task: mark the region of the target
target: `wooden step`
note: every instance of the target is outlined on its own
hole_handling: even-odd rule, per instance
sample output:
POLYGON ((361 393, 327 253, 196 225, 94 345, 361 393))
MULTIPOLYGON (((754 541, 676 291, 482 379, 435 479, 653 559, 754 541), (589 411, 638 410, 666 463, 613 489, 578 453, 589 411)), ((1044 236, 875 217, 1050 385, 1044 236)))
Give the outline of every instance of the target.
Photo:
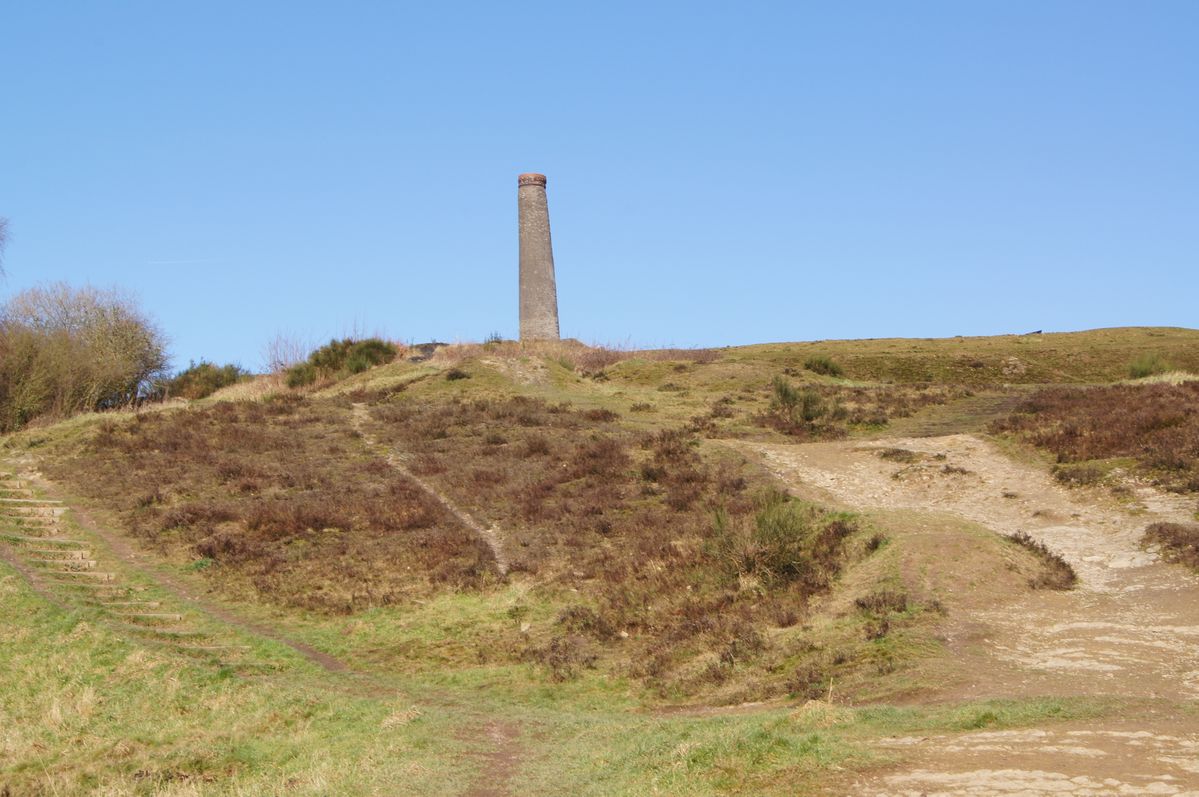
POLYGON ((29 562, 44 568, 50 569, 59 568, 53 572, 61 572, 91 570, 95 568, 97 563, 95 560, 78 558, 80 559, 28 559, 29 562))
MULTIPOLYGON (((35 555, 41 560, 79 560, 86 559, 91 557, 91 551, 81 548, 40 548, 25 546, 21 549, 26 553, 35 555)), ((35 538, 40 542, 45 538, 35 538)))
POLYGON ((211 637, 209 632, 183 627, 170 627, 166 628, 124 623, 119 623, 115 625, 119 630, 129 634, 161 640, 196 640, 211 637))
POLYGON ((181 614, 165 612, 113 612, 112 617, 134 625, 155 625, 170 622, 181 622, 183 618, 181 614))
POLYGON ((13 498, 24 498, 31 499, 36 497, 32 489, 24 488, 10 488, 0 486, 0 497, 13 498))
POLYGON ((33 545, 55 545, 68 546, 73 545, 84 546, 88 543, 67 538, 39 536, 30 536, 0 531, 0 539, 11 544, 24 546, 33 545))
POLYGON ((52 515, 42 514, 24 514, 20 515, 8 514, 0 514, 0 523, 10 526, 58 526, 62 524, 62 519, 52 515))
POLYGON ((118 601, 90 600, 91 604, 110 609, 114 608, 133 609, 152 609, 159 608, 161 604, 159 601, 142 601, 130 600, 118 601))
POLYGON ((133 591, 130 587, 113 582, 97 582, 74 579, 48 579, 59 588, 67 590, 77 590, 91 600, 109 600, 115 598, 127 598, 133 596, 133 591))
POLYGON ((35 514, 16 512, 9 510, 0 511, 0 518, 6 522, 30 523, 31 522, 60 522, 61 516, 48 514, 35 514))
POLYGON ((109 572, 104 572, 81 570, 75 571, 63 570, 53 572, 54 575, 60 578, 89 580, 99 582, 112 582, 116 580, 116 574, 109 572))
POLYGON ((0 497, 0 507, 9 506, 40 506, 61 508, 63 502, 56 499, 47 499, 14 497, 0 497))
POLYGON ((25 503, 11 503, 19 499, 0 499, 0 513, 10 518, 51 517, 59 517, 66 513, 65 507, 43 505, 37 502, 25 503))
POLYGON ((44 538, 55 537, 61 534, 63 528, 57 524, 51 525, 31 524, 27 525, 15 524, 6 524, 0 528, 0 535, 10 535, 39 536, 44 538))

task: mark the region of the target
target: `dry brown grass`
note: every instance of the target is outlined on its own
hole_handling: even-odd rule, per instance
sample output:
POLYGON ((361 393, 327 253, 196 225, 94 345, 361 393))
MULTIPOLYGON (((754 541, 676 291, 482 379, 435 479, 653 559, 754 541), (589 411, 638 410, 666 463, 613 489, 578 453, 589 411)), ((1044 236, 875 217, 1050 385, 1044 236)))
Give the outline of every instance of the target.
MULTIPOLYGON (((1167 488, 1181 492, 1199 492, 1199 382, 1186 382, 1181 384, 1120 385, 1097 388, 1054 388, 1040 391, 1021 404, 1013 415, 992 425, 992 431, 1012 434, 1053 453, 1062 465, 1115 458, 1133 458, 1139 469, 1167 488)), ((1061 468, 1059 478, 1065 481, 1095 482, 1095 474, 1073 468, 1061 468)))
POLYGON ((774 628, 795 626, 807 615, 809 597, 829 588, 840 569, 864 548, 844 545, 857 528, 851 520, 764 490, 768 478, 726 448, 706 450, 693 427, 646 432, 625 428, 620 414, 604 408, 579 408, 523 397, 497 399, 415 398, 408 387, 323 399, 288 392, 260 402, 228 402, 99 425, 82 455, 70 447, 44 465, 49 476, 117 512, 134 534, 177 560, 185 557, 219 588, 232 594, 328 613, 345 613, 449 593, 487 589, 496 579, 489 551, 428 496, 367 450, 351 425, 351 401, 368 405, 367 431, 404 458, 409 468, 485 524, 499 528, 511 577, 529 584, 529 603, 559 612, 559 619, 519 645, 479 649, 479 662, 531 661, 554 678, 571 678, 598 662, 664 693, 687 695, 752 680, 757 697, 785 691, 789 682, 777 663, 791 655, 791 644, 766 644, 774 628))
POLYGON ((686 349, 676 348, 645 350, 636 350, 584 344, 576 340, 536 341, 535 342, 499 341, 479 344, 473 343, 455 344, 438 349, 430 359, 435 363, 450 366, 459 366, 466 362, 482 358, 501 359, 541 358, 559 363, 570 370, 589 375, 601 374, 604 369, 621 362, 637 358, 655 361, 675 361, 705 364, 719 360, 720 351, 712 349, 686 349))
POLYGON ((489 579, 489 552, 416 487, 399 477, 382 461, 364 454, 339 405, 284 396, 263 402, 224 402, 202 410, 138 415, 130 423, 101 423, 85 458, 67 457, 47 463, 48 474, 121 514, 135 534, 168 553, 189 555, 212 580, 238 592, 249 590, 270 601, 328 612, 345 612, 402 601, 446 586, 476 590, 489 579))

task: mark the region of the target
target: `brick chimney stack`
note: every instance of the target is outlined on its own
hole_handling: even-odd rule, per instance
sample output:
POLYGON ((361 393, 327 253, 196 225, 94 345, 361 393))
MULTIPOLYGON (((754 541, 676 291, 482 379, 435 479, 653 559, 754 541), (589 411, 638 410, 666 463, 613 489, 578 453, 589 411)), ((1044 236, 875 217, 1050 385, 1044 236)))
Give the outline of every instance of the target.
POLYGON ((546 190, 546 178, 543 174, 525 173, 518 176, 520 333, 520 341, 560 339, 556 289, 546 190))

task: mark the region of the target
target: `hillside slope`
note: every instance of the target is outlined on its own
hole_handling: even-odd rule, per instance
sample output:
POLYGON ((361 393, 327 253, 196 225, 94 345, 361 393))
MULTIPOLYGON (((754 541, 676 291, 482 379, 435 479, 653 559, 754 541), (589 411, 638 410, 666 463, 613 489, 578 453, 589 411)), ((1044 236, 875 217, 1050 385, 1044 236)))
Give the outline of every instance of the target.
MULTIPOLYGON (((1040 670, 1056 642, 1002 618, 1036 615, 1039 628, 1086 602, 1093 627, 1126 623, 1120 598, 1086 599, 1108 576, 1079 545, 1093 518, 1125 518, 1121 488, 1154 495, 1149 512, 1169 501, 1131 469, 1106 467, 1105 493, 1037 486, 1050 479, 1048 456, 1011 437, 988 442, 987 430, 1038 428, 1025 416, 1040 407, 1092 406, 1028 401, 1044 385, 1124 381, 1139 359, 1199 372, 1199 331, 1139 328, 1074 333, 937 340, 836 341, 695 351, 617 352, 574 344, 455 346, 298 391, 264 380, 198 402, 143 412, 88 416, 11 435, 2 444, 9 467, 68 508, 60 530, 122 578, 122 594, 163 604, 162 614, 192 618, 209 654, 184 664, 186 680, 224 672, 260 701, 296 669, 274 646, 319 654, 337 666, 304 678, 316 694, 348 687, 408 718, 383 721, 407 740, 437 747, 481 779, 446 780, 445 793, 636 793, 648 787, 681 794, 791 793, 801 784, 849 794, 859 773, 925 750, 889 747, 886 735, 1037 726, 1069 720, 1076 731, 1103 727, 1109 712, 1155 712, 1183 723, 1192 697, 1151 686, 1180 676, 1172 670, 1124 690, 1119 679, 1058 679, 1040 670), (1083 580, 1075 591, 1051 591, 1058 552, 1083 580), (1049 554, 1007 540, 1015 530, 1034 534, 1049 554)), ((2 530, 11 593, 56 624, 92 624, 124 661, 149 637, 77 587, 30 581, 41 593, 18 586, 41 565, 38 523, 11 512, 2 530)), ((65 755, 67 736, 52 734, 39 747, 16 746, 24 763, 0 785, 45 792, 119 780, 135 793, 162 786, 136 780, 164 742, 95 769, 65 755), (46 779, 40 749, 64 764, 62 780, 46 779)), ((169 770, 204 793, 285 788, 269 774, 281 747, 242 762, 228 749, 194 766, 174 759, 169 770)), ((375 772, 323 769, 308 761, 291 780, 313 793, 334 782, 343 793, 369 793, 375 772)), ((89 683, 104 684, 112 665, 89 653, 89 683)), ((1119 543, 1135 554, 1134 515, 1119 543)), ((113 692, 111 717, 123 716, 128 697, 113 692)), ((31 636, 10 639, 27 656, 37 655, 31 636)), ((907 782, 899 779, 868 781, 881 793, 907 782)), ((123 724, 104 722, 94 733, 120 735, 123 724)), ((28 723, 30 703, 8 719, 28 723)))

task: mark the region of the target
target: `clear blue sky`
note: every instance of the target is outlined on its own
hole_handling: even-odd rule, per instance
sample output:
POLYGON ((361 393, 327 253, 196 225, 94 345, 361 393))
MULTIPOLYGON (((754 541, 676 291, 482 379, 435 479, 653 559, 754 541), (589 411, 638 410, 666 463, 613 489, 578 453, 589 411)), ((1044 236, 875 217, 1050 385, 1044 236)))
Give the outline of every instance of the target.
POLYGON ((1199 326, 1199 2, 1061 2, 593 3, 1 2, 0 25, 0 216, 9 217, 11 238, 0 296, 51 279, 129 288, 170 335, 176 365, 200 357, 257 367, 264 343, 280 330, 315 341, 357 329, 407 340, 467 340, 517 332, 516 174, 547 173, 563 333, 586 341, 630 345, 715 345, 822 338, 985 334, 1140 324, 1199 326))

